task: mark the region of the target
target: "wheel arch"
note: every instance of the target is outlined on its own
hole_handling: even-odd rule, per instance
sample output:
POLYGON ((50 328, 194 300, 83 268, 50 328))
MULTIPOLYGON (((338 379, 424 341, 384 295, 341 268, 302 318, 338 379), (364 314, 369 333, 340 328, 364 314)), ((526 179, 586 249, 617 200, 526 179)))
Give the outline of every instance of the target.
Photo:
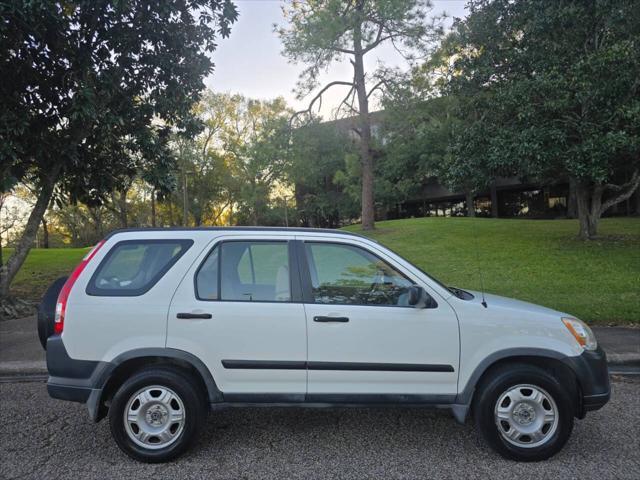
POLYGON ((218 388, 210 371, 200 359, 189 353, 181 350, 166 348, 146 348, 133 350, 120 354, 103 369, 97 387, 87 401, 91 417, 94 421, 98 421, 106 416, 108 408, 106 404, 121 385, 133 374, 143 368, 150 366, 170 366, 191 375, 200 385, 207 396, 208 403, 217 403, 223 400, 222 392, 218 388))
POLYGON ((474 370, 466 384, 456 397, 456 404, 470 405, 473 400, 474 394, 479 385, 496 370, 510 364, 515 363, 534 365, 549 371, 558 377, 563 384, 568 385, 573 384, 574 388, 571 394, 576 400, 576 411, 579 415, 581 411, 580 398, 580 383, 576 372, 564 362, 567 356, 554 350, 531 348, 517 348, 498 351, 485 358, 474 370))

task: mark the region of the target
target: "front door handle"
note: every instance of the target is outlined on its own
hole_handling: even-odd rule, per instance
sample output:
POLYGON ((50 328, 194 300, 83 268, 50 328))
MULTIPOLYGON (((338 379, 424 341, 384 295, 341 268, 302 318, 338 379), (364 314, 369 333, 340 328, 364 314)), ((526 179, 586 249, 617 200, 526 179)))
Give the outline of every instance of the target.
POLYGON ((208 313, 177 313, 177 318, 180 319, 210 319, 212 318, 212 314, 208 313))
POLYGON ((347 317, 341 317, 321 316, 316 316, 313 318, 314 322, 328 323, 331 322, 344 323, 349 322, 349 318, 347 317))

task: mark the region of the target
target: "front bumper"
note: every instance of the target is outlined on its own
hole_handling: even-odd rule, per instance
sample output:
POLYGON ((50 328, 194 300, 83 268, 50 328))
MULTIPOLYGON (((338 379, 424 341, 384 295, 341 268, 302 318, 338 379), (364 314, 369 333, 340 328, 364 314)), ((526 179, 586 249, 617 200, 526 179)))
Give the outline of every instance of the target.
POLYGON ((597 410, 604 406, 610 399, 611 391, 606 355, 603 349, 599 347, 594 351, 585 351, 580 355, 573 357, 566 357, 563 361, 575 374, 579 384, 581 393, 578 417, 582 418, 589 411, 597 410))

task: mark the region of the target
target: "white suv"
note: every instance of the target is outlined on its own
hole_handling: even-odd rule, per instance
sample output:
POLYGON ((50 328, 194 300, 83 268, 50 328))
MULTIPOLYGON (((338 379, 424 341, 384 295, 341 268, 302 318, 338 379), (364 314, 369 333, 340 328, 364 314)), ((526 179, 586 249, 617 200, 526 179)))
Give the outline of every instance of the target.
POLYGON ((150 462, 166 461, 182 453, 194 439, 209 410, 235 406, 286 406, 399 405, 447 407, 460 423, 472 412, 478 429, 493 448, 506 457, 526 461, 546 459, 560 450, 570 436, 574 419, 603 406, 611 396, 605 355, 586 324, 561 312, 518 301, 445 286, 382 245, 358 235, 328 230, 251 228, 125 230, 114 233, 94 247, 68 279, 54 283, 41 303, 39 330, 47 355, 49 394, 55 398, 86 403, 93 421, 108 416, 113 436, 121 449, 135 459, 150 462))

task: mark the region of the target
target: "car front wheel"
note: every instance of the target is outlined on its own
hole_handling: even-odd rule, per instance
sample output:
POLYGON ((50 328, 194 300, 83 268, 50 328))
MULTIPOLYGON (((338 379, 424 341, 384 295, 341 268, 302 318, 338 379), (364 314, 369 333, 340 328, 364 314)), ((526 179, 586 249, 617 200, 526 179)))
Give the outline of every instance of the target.
POLYGON ((569 438, 573 427, 574 411, 572 400, 571 389, 564 386, 552 375, 545 370, 536 366, 523 364, 517 364, 497 369, 483 382, 474 403, 474 415, 477 428, 492 447, 506 458, 522 461, 537 461, 547 459, 560 451, 569 438))
POLYGON ((113 437, 120 448, 128 455, 137 460, 153 463, 169 461, 184 452, 195 438, 206 414, 205 404, 202 393, 195 382, 187 376, 169 368, 160 368, 156 367, 143 370, 135 374, 120 387, 114 396, 109 412, 109 421, 113 437))

